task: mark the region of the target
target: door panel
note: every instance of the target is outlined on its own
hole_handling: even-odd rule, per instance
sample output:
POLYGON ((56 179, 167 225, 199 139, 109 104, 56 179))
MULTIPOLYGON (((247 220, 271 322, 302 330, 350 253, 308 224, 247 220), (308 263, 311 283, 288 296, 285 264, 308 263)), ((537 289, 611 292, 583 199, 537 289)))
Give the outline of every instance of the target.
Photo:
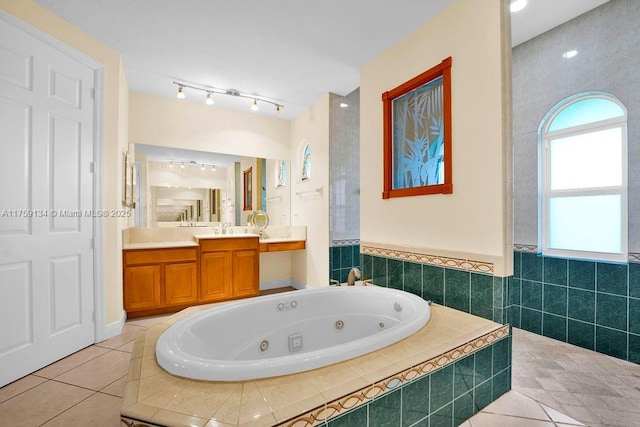
POLYGON ((49 277, 51 301, 50 302, 51 306, 50 310, 54 315, 50 328, 51 334, 57 334, 82 323, 82 312, 80 266, 80 260, 78 255, 74 255, 64 257, 54 258, 50 259, 50 279, 49 277))
POLYGON ((5 326, 0 328, 0 357, 6 354, 29 345, 33 343, 31 296, 33 292, 30 277, 31 268, 29 262, 21 262, 19 263, 0 265, 0 292, 3 296, 0 300, 0 313, 4 313, 7 318, 11 320, 11 327, 5 327, 10 323, 4 323, 5 326))
POLYGON ((216 301, 228 298, 232 295, 231 276, 232 278, 232 256, 230 251, 222 251, 220 252, 209 252, 201 253, 200 266, 201 270, 200 283, 200 297, 201 301, 216 301))
POLYGON ((165 264, 165 300, 166 304, 182 304, 186 303, 197 302, 198 298, 197 291, 197 265, 195 261, 190 263, 165 264))
POLYGON ((0 325, 11 325, 11 328, 0 328, 0 365, 10 369, 0 369, 0 387, 93 343, 95 334, 93 315, 94 298, 93 255, 93 178, 91 166, 94 156, 94 70, 6 21, 0 16, 0 287, 0 325))
POLYGON ((135 310, 158 307, 161 303, 160 274, 161 265, 151 265, 149 266, 144 266, 126 267, 124 273, 126 275, 125 280, 129 285, 125 288, 124 303, 126 310, 135 310))
MULTIPOLYGON (((26 104, 14 100, 0 94, 0 117, 4 118, 0 123, 0 135, 7 141, 13 141, 13 144, 3 144, 0 159, 0 185, 10 185, 13 191, 2 191, 3 202, 0 202, 4 209, 18 209, 18 207, 30 208, 30 190, 31 184, 30 179, 31 173, 29 160, 31 148, 31 141, 29 129, 31 128, 31 108, 26 104)), ((0 218, 0 235, 19 234, 26 234, 31 232, 31 216, 5 215, 0 218)))
POLYGON ((259 255, 257 250, 247 250, 243 251, 238 251, 234 252, 234 277, 233 281, 234 291, 234 295, 239 297, 254 296, 259 295, 259 269, 258 260, 259 255))

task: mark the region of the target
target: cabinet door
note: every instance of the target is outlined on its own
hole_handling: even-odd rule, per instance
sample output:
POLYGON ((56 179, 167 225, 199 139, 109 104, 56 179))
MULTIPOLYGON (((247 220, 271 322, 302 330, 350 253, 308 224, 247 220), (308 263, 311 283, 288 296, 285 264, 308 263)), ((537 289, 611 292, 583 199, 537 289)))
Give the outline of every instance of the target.
POLYGON ((230 298, 232 294, 231 280, 232 276, 232 252, 228 251, 221 251, 219 252, 211 252, 201 253, 200 266, 200 301, 207 302, 220 300, 230 298))
POLYGON ((165 264, 165 300, 166 304, 182 304, 186 303, 197 302, 198 298, 197 291, 197 266, 195 262, 187 263, 165 264))
POLYGON ((259 292, 259 252, 256 250, 243 250, 239 251, 234 251, 233 286, 233 295, 239 297, 258 296, 259 292))
POLYGON ((161 265, 152 265, 148 266, 142 266, 126 267, 124 270, 124 306, 125 310, 136 310, 152 308, 160 306, 161 302, 160 277, 161 265))

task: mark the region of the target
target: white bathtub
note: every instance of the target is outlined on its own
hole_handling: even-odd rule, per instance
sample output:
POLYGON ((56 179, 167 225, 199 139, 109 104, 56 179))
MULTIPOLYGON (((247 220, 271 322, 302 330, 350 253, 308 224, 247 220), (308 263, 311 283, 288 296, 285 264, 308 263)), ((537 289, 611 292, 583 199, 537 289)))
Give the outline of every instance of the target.
POLYGON ((230 303, 197 313, 174 324, 161 335, 156 346, 156 357, 158 364, 171 374, 200 380, 237 381, 283 375, 314 369, 362 355, 392 344, 415 333, 427 323, 430 317, 430 306, 422 298, 406 292, 373 286, 355 287, 332 287, 283 293, 230 303))

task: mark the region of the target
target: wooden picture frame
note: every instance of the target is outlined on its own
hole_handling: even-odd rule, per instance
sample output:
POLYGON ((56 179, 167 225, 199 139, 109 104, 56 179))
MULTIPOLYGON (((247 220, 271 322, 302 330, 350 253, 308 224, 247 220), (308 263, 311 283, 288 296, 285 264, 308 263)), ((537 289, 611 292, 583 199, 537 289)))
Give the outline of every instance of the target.
POLYGON ((430 194, 449 194, 453 193, 452 174, 452 136, 451 113, 451 74, 452 58, 448 57, 435 66, 395 88, 382 94, 383 108, 383 147, 384 177, 383 199, 430 194))
POLYGON ((250 167, 243 171, 243 210, 245 211, 252 210, 252 167, 250 167))

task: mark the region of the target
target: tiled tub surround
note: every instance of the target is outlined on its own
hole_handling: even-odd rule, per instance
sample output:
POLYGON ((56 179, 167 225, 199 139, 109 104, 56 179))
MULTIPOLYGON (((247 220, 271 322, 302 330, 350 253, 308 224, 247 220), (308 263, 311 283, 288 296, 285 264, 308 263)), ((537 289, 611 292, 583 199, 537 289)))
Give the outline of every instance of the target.
POLYGON ((358 240, 344 240, 342 241, 333 241, 332 245, 329 249, 330 275, 330 279, 339 281, 341 283, 345 283, 347 280, 349 271, 355 267, 360 269, 360 246, 358 240))
POLYGON ((431 321, 415 335, 376 352, 323 368, 292 375, 245 382, 208 382, 188 380, 168 374, 158 366, 155 360, 155 344, 160 334, 179 319, 206 308, 202 306, 189 308, 138 334, 133 350, 129 375, 121 412, 124 419, 151 425, 240 426, 266 426, 279 425, 293 427, 316 425, 366 425, 367 420, 393 419, 399 425, 451 425, 454 420, 462 422, 510 389, 511 363, 511 340, 508 326, 433 304, 431 321))
POLYGON ((395 251, 363 246, 363 253, 361 257, 361 269, 365 279, 371 279, 375 285, 395 288, 410 292, 436 303, 501 323, 506 323, 506 313, 507 279, 476 271, 492 268, 490 264, 465 260, 427 255, 411 252, 395 251))
POLYGON ((514 276, 509 279, 508 319, 512 326, 636 363, 640 363, 640 263, 617 264, 546 257, 531 253, 517 251, 514 255, 514 276))

